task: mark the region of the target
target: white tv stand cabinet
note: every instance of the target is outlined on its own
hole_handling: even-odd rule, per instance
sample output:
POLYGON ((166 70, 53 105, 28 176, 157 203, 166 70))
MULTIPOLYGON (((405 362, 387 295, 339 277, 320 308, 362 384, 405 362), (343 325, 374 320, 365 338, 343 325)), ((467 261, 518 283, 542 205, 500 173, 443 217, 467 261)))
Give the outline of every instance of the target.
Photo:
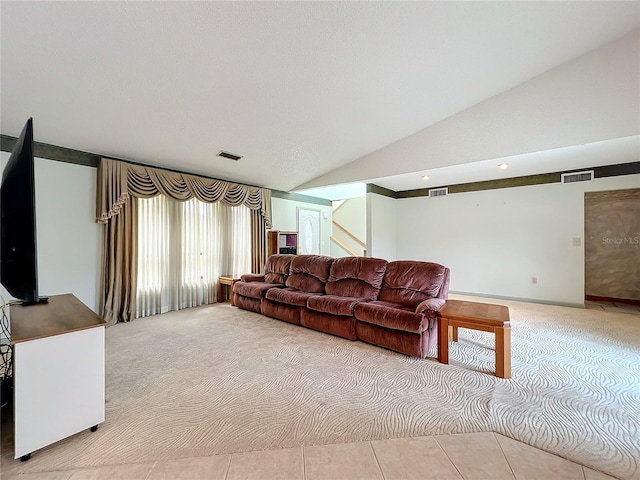
POLYGON ((26 306, 12 304, 10 313, 11 341, 13 347, 15 459, 29 460, 32 452, 86 429, 94 431, 105 418, 105 321, 71 294, 51 296, 48 303, 26 306))

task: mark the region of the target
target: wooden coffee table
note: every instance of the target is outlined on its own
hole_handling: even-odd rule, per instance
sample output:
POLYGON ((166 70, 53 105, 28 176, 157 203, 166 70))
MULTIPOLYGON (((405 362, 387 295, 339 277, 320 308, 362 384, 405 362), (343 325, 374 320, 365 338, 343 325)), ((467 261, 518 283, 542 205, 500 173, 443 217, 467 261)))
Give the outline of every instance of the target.
POLYGON ((458 328, 465 328, 495 333, 496 377, 511 378, 511 334, 509 313, 508 306, 453 300, 448 300, 438 313, 438 361, 445 364, 449 363, 449 340, 458 341, 458 328))
POLYGON ((236 282, 240 280, 240 275, 233 274, 235 275, 230 275, 220 276, 219 279, 218 302, 222 302, 226 300, 226 296, 224 294, 224 286, 229 286, 229 296, 231 301, 231 305, 235 306, 233 291, 233 286, 236 282))

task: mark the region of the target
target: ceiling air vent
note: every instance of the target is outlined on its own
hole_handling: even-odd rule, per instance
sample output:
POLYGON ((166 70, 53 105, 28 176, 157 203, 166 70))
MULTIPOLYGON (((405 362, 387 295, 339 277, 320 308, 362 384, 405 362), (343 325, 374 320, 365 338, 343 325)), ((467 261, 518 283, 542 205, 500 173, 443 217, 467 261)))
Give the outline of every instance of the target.
POLYGON ((563 184, 572 183, 588 181, 592 181, 594 177, 594 171, 593 170, 589 171, 577 172, 570 173, 566 173, 561 175, 561 180, 563 184))
POLYGON ((237 155, 221 150, 222 151, 218 152, 217 156, 222 157, 236 161, 242 158, 242 156, 237 155))
POLYGON ((448 186, 443 188, 429 189, 428 192, 430 198, 433 197, 439 197, 448 195, 448 186))

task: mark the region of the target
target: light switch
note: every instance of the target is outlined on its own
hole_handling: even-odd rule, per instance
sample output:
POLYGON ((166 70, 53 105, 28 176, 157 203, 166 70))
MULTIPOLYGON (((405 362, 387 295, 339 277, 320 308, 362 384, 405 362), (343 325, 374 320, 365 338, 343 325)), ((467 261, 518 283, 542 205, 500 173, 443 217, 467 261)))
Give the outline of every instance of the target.
POLYGON ((581 246, 581 238, 579 237, 574 237, 573 240, 573 246, 581 246))

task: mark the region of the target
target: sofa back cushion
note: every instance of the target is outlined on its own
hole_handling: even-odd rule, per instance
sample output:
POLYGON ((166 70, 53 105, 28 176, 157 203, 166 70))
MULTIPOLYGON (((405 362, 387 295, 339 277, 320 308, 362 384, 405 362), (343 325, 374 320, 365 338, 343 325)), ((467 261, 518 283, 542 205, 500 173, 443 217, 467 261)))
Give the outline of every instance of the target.
POLYGON ((388 262, 383 259, 368 257, 345 257, 334 259, 330 270, 330 274, 325 288, 328 295, 334 295, 344 297, 352 297, 372 300, 376 299, 379 293, 388 262))
POLYGON ((413 261, 391 261, 387 266, 380 293, 378 298, 382 301, 402 304, 414 307, 424 300, 435 297, 442 298, 443 294, 445 299, 448 293, 449 269, 437 263, 413 261))
POLYGON ((269 257, 265 265, 265 283, 284 285, 289 275, 291 262, 295 256, 288 254, 276 254, 269 257))
POLYGON ((290 274, 286 281, 286 286, 299 290, 312 293, 325 293, 325 284, 328 279, 331 265, 334 259, 328 256, 314 255, 296 255, 291 262, 290 274))

